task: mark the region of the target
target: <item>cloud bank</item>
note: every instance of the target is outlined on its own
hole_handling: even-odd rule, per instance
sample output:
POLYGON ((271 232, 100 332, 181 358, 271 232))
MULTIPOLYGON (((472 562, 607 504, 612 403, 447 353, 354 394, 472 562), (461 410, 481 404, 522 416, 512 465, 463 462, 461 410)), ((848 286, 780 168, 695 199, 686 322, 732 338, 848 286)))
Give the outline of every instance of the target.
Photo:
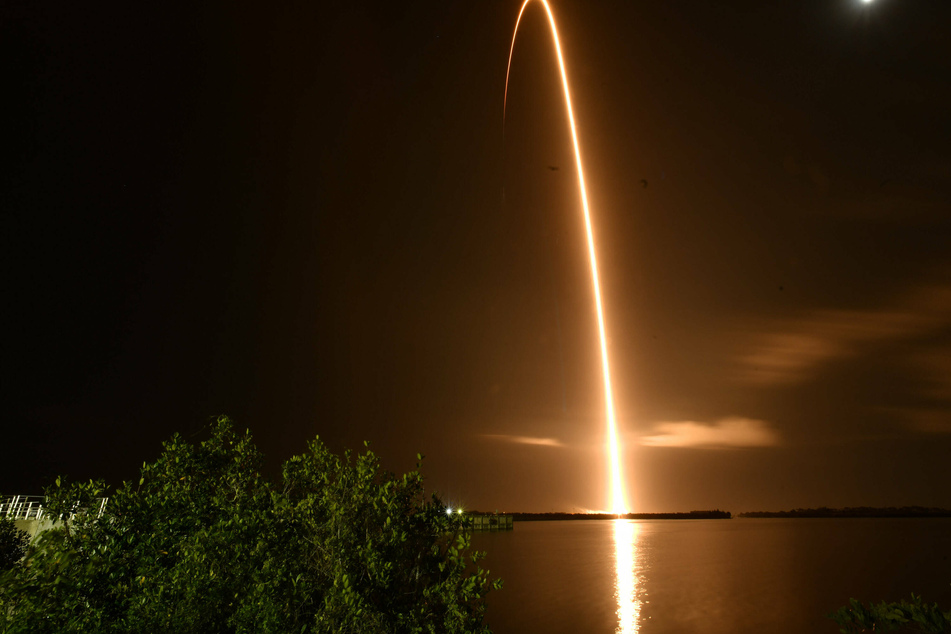
POLYGON ((895 306, 868 310, 826 310, 814 311, 798 319, 775 323, 765 331, 755 335, 747 351, 740 356, 741 378, 744 382, 763 385, 794 384, 813 378, 816 368, 829 361, 866 354, 876 344, 919 339, 940 331, 951 325, 951 284, 919 287, 900 300, 895 306))
POLYGON ((643 436, 640 440, 641 445, 652 447, 687 447, 712 449, 762 447, 777 446, 780 441, 779 434, 764 421, 737 417, 729 417, 711 424, 693 421, 665 422, 655 423, 652 435, 643 436))
POLYGON ((519 444, 554 447, 564 447, 563 443, 557 439, 546 437, 518 436, 501 434, 483 434, 482 437, 498 441, 519 444))

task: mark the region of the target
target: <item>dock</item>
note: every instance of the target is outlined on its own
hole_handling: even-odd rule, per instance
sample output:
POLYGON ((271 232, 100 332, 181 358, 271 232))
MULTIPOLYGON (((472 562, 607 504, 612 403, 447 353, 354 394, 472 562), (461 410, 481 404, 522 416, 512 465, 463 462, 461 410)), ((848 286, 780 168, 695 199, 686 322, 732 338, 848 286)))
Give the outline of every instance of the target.
POLYGON ((513 515, 484 514, 467 514, 466 518, 470 523, 471 531, 508 531, 513 530, 514 526, 513 515))

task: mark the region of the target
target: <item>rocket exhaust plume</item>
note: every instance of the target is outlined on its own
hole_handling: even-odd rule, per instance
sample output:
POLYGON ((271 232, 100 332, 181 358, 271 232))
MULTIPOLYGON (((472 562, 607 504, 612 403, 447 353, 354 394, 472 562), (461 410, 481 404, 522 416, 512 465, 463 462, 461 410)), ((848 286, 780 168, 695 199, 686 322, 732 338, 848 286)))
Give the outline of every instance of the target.
MULTIPOLYGON (((597 317, 603 373, 606 410, 607 442, 606 450, 608 455, 609 468, 610 512, 621 515, 627 512, 623 478, 621 477, 620 452, 608 357, 601 293, 591 218, 587 197, 579 142, 572 107, 569 85, 559 38, 553 14, 547 0, 539 0, 546 11, 552 35, 562 82, 567 114, 571 132, 582 207, 585 224, 597 317)), ((507 94, 512 57, 519 26, 526 7, 533 0, 525 0, 520 9, 514 30, 507 67, 503 106, 503 128, 507 103, 507 94)))

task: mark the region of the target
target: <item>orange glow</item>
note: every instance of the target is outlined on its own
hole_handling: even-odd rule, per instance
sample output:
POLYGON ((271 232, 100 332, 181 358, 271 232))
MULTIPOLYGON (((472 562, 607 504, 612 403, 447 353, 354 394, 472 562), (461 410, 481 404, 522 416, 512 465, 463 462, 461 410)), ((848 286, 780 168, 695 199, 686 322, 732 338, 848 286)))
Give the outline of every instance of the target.
POLYGON ((620 520, 614 520, 615 549, 616 567, 616 591, 618 626, 616 631, 620 634, 634 634, 638 631, 641 602, 639 596, 637 566, 637 543, 640 526, 632 521, 620 520))
MULTIPOLYGON (((607 450, 609 462, 610 513, 622 514, 627 512, 623 480, 620 467, 620 445, 618 437, 607 349, 605 325, 591 217, 587 197, 579 142, 573 112, 568 81, 561 47, 553 14, 547 0, 539 0, 545 8, 549 21, 560 71, 573 145, 588 246, 597 315, 605 393, 607 428, 607 450)), ((532 0, 525 0, 520 10, 513 35, 507 69, 503 105, 503 126, 505 108, 507 104, 507 92, 512 56, 519 25, 525 9, 532 0)))

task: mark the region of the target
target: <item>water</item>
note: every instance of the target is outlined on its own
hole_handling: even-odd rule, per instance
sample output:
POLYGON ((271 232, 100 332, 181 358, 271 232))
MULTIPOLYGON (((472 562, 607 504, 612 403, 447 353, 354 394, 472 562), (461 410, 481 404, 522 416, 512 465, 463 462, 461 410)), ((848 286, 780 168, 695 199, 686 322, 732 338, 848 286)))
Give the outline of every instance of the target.
POLYGON ((519 522, 512 532, 474 534, 473 545, 489 554, 481 565, 505 581, 503 590, 488 595, 488 622, 496 634, 576 632, 642 634, 690 633, 712 634, 838 632, 837 625, 826 616, 853 597, 874 601, 908 598, 912 591, 951 610, 951 519, 735 519, 729 520, 519 522))

